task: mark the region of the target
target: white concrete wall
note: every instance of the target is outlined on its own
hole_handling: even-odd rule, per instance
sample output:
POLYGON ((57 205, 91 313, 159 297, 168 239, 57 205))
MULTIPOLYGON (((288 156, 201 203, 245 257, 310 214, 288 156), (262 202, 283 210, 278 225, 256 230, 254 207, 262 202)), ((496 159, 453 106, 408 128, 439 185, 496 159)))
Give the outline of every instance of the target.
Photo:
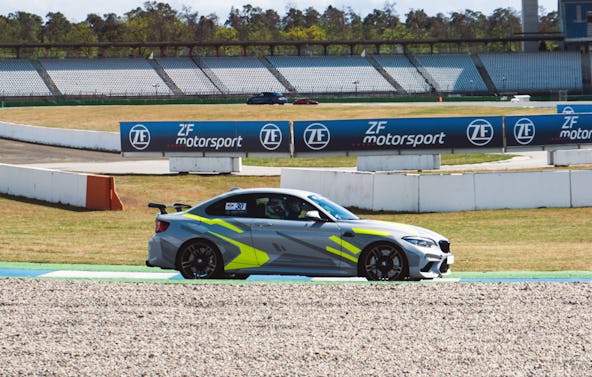
POLYGON ((570 192, 570 173, 567 169, 562 171, 503 172, 497 173, 475 173, 476 209, 523 208, 556 207, 571 207, 570 192))
POLYGON ((416 175, 400 173, 383 173, 349 172, 334 170, 327 171, 316 169, 282 169, 281 187, 302 189, 320 193, 345 206, 355 206, 363 209, 411 212, 438 212, 514 208, 565 207, 577 207, 592 206, 592 170, 580 170, 505 172, 450 174, 434 174, 416 175))
POLYGON ((441 158, 439 154, 420 154, 416 155, 383 155, 361 156, 357 156, 357 171, 387 171, 410 170, 434 170, 440 168, 441 158))
POLYGON ((592 206, 592 170, 571 170, 571 176, 570 180, 571 184, 571 201, 573 207, 581 207, 592 206))
POLYGON ((445 212, 454 211, 473 210, 475 206, 474 174, 450 174, 434 175, 428 174, 420 176, 419 195, 419 212, 445 212))
POLYGON ((239 157, 175 157, 171 156, 169 159, 169 170, 172 172, 182 172, 186 173, 191 172, 208 172, 223 173, 240 172, 242 168, 242 159, 239 157))
POLYGON ((105 132, 65 129, 13 124, 4 122, 0 122, 0 137, 34 143, 84 149, 88 149, 113 152, 121 152, 120 132, 105 132))
POLYGON ((39 168, 27 168, 15 165, 4 164, 0 164, 0 192, 9 195, 18 196, 50 202, 70 205, 83 208, 86 207, 87 187, 87 176, 83 174, 71 173, 39 168))
POLYGON ((281 187, 289 187, 293 188, 302 187, 307 187, 307 190, 320 193, 330 198, 334 198, 338 196, 342 205, 363 208, 372 208, 373 204, 373 186, 374 178, 372 173, 360 172, 354 172, 334 170, 306 169, 301 169, 283 168, 281 175, 281 187))
POLYGON ((581 165, 592 164, 592 149, 574 149, 572 150, 554 150, 548 152, 548 161, 550 165, 560 166, 581 165))
POLYGON ((373 175, 374 179, 373 188, 373 206, 361 208, 371 208, 375 210, 391 210, 391 208, 399 208, 400 211, 409 212, 419 212, 419 186, 420 174, 383 173, 373 175))

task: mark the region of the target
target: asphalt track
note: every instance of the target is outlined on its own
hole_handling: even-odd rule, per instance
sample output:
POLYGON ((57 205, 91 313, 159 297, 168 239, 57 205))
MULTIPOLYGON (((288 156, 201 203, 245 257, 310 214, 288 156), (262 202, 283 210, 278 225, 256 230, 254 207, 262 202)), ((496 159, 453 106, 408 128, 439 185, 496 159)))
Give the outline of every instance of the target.
MULTIPOLYGON (((183 279, 179 273, 175 271, 155 269, 141 266, 101 265, 80 265, 0 262, 0 278, 27 278, 50 279, 83 280, 98 280, 124 282, 138 282, 179 283, 189 284, 202 283, 228 284, 275 283, 293 284, 298 283, 330 283, 334 284, 347 283, 371 283, 362 278, 312 278, 304 276, 253 275, 246 280, 212 280, 204 281, 183 279)), ((547 272, 525 271, 510 271, 506 272, 454 272, 441 279, 413 282, 413 284, 438 283, 500 283, 523 282, 551 282, 566 283, 571 282, 592 283, 592 271, 567 271, 547 272)))

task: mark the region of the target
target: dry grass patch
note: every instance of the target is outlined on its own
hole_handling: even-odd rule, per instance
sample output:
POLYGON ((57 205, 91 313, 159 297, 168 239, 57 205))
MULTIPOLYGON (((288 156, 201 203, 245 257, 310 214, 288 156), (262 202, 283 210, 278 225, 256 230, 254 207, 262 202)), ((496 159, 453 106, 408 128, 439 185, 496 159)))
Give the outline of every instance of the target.
POLYGON ((324 104, 315 107, 286 105, 282 106, 258 106, 239 104, 225 104, 221 105, 140 105, 72 106, 62 106, 27 108, 5 108, 0 111, 0 120, 20 124, 26 124, 51 127, 115 132, 119 131, 119 121, 181 121, 186 120, 207 121, 230 120, 295 120, 368 119, 414 117, 426 117, 481 116, 516 115, 550 114, 555 113, 555 109, 512 107, 479 107, 449 106, 426 106, 403 104, 388 104, 379 106, 370 104, 324 104))
MULTIPOLYGON (((22 262, 121 264, 142 265, 146 257, 147 243, 153 232, 153 224, 156 211, 145 206, 150 200, 167 203, 182 202, 194 204, 235 187, 279 187, 279 177, 252 177, 187 175, 183 176, 116 176, 116 188, 126 208, 119 212, 81 211, 29 201, 20 201, 0 196, 0 205, 8 214, 0 231, 0 260, 22 262)), ((592 208, 543 209, 414 214, 358 212, 362 217, 414 224, 435 230, 450 238, 457 258, 456 271, 539 270, 589 270, 592 265, 592 208)))

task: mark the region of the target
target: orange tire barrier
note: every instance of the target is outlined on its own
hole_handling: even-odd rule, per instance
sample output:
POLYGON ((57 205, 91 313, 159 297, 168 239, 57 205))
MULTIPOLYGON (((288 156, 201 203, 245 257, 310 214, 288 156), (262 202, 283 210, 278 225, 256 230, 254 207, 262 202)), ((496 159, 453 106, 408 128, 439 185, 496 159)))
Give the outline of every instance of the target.
POLYGON ((86 208, 94 210, 123 210, 123 205, 115 190, 114 178, 110 176, 88 175, 87 177, 86 194, 86 208))

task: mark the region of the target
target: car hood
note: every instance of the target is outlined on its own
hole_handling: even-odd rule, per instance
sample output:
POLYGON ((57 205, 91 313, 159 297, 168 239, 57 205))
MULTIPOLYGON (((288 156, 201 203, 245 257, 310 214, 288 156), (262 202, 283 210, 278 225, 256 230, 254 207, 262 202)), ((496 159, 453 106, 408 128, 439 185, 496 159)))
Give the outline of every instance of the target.
POLYGON ((387 232, 397 238, 408 236, 418 236, 431 238, 436 241, 447 240, 447 238, 438 233, 425 228, 408 224, 375 220, 362 219, 358 220, 351 220, 338 222, 341 225, 349 227, 353 229, 361 229, 382 232, 387 232))

